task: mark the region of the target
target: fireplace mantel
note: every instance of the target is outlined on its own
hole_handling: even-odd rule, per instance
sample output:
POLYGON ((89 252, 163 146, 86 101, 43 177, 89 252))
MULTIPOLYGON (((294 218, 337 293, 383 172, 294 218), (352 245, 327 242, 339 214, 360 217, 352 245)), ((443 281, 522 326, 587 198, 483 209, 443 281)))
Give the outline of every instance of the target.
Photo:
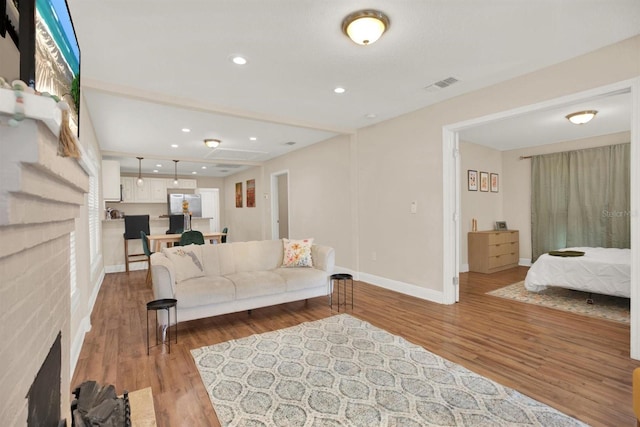
MULTIPOLYGON (((25 115, 28 118, 37 120, 44 123, 54 135, 58 136, 62 118, 61 110, 57 106, 56 101, 51 98, 23 92, 25 115)), ((16 101, 16 96, 14 90, 0 88, 0 114, 4 114, 11 117, 14 114, 16 101)))

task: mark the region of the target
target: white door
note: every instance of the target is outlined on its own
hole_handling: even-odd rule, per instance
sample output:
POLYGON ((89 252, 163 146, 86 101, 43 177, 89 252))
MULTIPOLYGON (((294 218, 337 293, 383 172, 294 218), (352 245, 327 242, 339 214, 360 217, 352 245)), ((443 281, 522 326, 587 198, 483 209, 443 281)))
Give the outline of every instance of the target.
POLYGON ((220 219, 219 196, 219 188, 199 188, 194 192, 201 195, 202 218, 210 218, 210 224, 209 228, 211 232, 220 232, 220 219))

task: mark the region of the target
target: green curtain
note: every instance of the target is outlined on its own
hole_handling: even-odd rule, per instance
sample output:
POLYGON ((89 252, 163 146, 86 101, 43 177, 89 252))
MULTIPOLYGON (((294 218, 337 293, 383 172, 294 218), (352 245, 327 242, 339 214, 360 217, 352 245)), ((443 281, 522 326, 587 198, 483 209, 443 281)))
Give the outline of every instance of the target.
POLYGON ((610 146, 536 156, 532 156, 531 182, 532 236, 532 262, 548 251, 578 246, 630 248, 630 143, 610 146))

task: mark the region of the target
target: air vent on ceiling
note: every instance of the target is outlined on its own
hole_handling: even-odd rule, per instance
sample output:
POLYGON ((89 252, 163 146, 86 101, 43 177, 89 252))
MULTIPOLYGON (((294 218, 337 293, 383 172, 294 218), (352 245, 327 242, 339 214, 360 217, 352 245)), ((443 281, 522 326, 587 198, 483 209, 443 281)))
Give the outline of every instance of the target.
POLYGON ((448 78, 438 81, 429 85, 425 87, 425 90, 429 92, 437 92, 450 86, 460 81, 454 77, 448 77, 448 78))
POLYGON ((216 164, 215 167, 220 168, 229 168, 227 169, 239 168, 243 166, 244 165, 230 164, 216 164))

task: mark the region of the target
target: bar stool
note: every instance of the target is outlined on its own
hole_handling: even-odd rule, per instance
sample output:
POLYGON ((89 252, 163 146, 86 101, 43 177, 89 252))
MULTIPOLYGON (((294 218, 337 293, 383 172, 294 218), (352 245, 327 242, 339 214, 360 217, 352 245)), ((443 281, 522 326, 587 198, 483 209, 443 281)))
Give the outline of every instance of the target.
POLYGON ((330 305, 333 309, 333 288, 334 282, 337 286, 338 294, 338 299, 337 303, 338 313, 340 310, 340 306, 344 305, 346 311, 347 305, 347 281, 350 281, 351 289, 351 308, 353 309, 354 305, 353 288, 353 278, 351 274, 341 273, 337 274, 330 275, 331 284, 330 301, 330 305), (342 304, 340 301, 340 288, 342 284, 344 291, 344 301, 342 304))
POLYGON ((149 221, 149 215, 132 215, 130 216, 125 216, 124 220, 125 226, 124 239, 125 267, 127 274, 130 271, 129 264, 139 262, 147 262, 148 259, 145 253, 135 254, 129 254, 129 240, 137 240, 141 239, 141 231, 148 235, 150 234, 149 221))
MULTIPOLYGON (((177 344, 178 331, 177 310, 177 299, 160 299, 151 301, 146 304, 147 310, 147 353, 149 356, 149 351, 151 347, 149 343, 149 311, 154 310, 156 313, 155 330, 156 342, 155 346, 159 345, 158 332, 158 310, 167 310, 167 329, 166 327, 167 335, 168 351, 170 354, 171 336, 171 320, 170 309, 173 308, 175 317, 175 343, 177 344)), ((162 342, 159 344, 164 344, 164 332, 162 342)))

